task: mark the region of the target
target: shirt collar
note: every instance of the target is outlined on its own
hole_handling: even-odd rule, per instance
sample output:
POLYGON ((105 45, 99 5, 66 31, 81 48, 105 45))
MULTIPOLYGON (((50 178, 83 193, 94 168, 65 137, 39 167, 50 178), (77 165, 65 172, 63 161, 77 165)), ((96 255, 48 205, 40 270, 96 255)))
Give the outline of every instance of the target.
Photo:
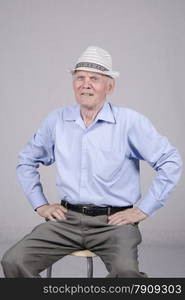
POLYGON ((66 121, 73 121, 77 120, 80 116, 80 109, 79 105, 74 105, 76 106, 72 106, 66 107, 63 113, 63 119, 66 121))
POLYGON ((96 120, 102 120, 108 122, 113 123, 117 122, 115 120, 115 117, 112 110, 111 105, 110 103, 106 102, 105 102, 102 108, 99 112, 96 118, 96 120))
MULTIPOLYGON (((115 117, 112 110, 111 105, 111 104, 105 101, 105 102, 103 106, 97 115, 95 121, 100 120, 107 121, 105 122, 115 123, 115 117)), ((81 119, 80 111, 80 107, 79 105, 75 105, 75 106, 68 107, 64 110, 64 114, 63 115, 64 120, 69 121, 75 121, 79 120, 79 118, 81 119)))

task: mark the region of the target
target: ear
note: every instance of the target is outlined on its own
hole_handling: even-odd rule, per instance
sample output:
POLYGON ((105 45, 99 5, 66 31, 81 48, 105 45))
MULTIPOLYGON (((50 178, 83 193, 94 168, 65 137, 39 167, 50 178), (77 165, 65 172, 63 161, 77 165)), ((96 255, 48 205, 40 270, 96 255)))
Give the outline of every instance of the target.
POLYGON ((107 84, 107 94, 111 94, 112 93, 115 86, 115 79, 111 78, 109 78, 107 84))

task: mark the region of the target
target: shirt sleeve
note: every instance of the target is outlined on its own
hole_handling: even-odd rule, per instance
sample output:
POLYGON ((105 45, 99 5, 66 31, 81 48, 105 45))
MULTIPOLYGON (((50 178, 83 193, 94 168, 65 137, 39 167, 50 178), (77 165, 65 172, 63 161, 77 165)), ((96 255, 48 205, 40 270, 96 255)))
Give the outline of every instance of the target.
POLYGON ((152 215, 160 208, 164 206, 165 202, 176 185, 180 177, 182 169, 182 161, 179 153, 176 148, 171 145, 166 137, 160 135, 149 120, 144 116, 140 114, 136 114, 134 118, 133 123, 130 130, 129 137, 130 152, 131 158, 135 159, 144 160, 149 163, 152 168, 157 172, 153 179, 150 187, 147 194, 142 198, 137 207, 147 214, 152 215))
POLYGON ((55 140, 54 131, 54 126, 56 118, 56 114, 51 112, 43 122, 41 126, 38 131, 34 134, 32 138, 25 146, 23 150, 19 153, 17 166, 16 170, 19 182, 26 196, 34 209, 45 204, 49 204, 43 192, 43 188, 40 179, 40 175, 37 169, 39 168, 40 163, 46 166, 52 165, 55 161, 54 152, 54 138, 55 140))

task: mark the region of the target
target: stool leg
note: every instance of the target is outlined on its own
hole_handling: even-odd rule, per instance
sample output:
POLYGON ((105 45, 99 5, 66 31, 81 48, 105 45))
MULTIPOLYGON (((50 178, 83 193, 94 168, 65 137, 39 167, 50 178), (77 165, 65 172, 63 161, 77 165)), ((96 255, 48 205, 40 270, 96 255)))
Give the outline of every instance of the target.
POLYGON ((52 265, 48 267, 46 271, 46 276, 47 278, 51 278, 52 276, 52 265))
POLYGON ((91 257, 87 257, 87 276, 88 278, 92 278, 93 276, 93 258, 91 257))

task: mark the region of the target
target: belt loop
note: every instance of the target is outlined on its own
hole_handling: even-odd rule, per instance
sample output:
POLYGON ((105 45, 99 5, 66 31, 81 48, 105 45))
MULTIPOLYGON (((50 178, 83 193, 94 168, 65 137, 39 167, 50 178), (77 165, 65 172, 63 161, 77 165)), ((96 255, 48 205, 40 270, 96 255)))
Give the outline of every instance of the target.
POLYGON ((107 210, 107 215, 109 216, 111 212, 111 207, 108 207, 107 210))
POLYGON ((68 205, 67 201, 64 201, 63 199, 64 205, 64 207, 67 208, 67 203, 68 205))

